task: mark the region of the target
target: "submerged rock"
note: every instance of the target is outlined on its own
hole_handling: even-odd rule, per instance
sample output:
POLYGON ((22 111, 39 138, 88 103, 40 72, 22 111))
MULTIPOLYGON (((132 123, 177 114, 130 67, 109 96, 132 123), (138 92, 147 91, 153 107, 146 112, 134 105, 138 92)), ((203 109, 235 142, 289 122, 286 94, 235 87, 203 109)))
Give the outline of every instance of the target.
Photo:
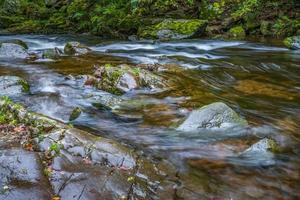
POLYGON ((65 45, 64 49, 64 53, 68 55, 80 55, 85 54, 91 51, 91 49, 86 46, 81 44, 82 43, 76 42, 69 42, 65 45))
POLYGON ((27 51, 23 46, 17 44, 11 43, 1 43, 0 46, 0 57, 9 58, 19 58, 24 59, 30 57, 30 56, 27 51))
POLYGON ((94 73, 94 77, 92 77, 86 81, 86 82, 95 86, 99 89, 115 94, 119 95, 134 89, 143 88, 143 87, 152 89, 157 88, 161 88, 165 86, 164 82, 165 82, 162 78, 149 71, 143 69, 131 67, 127 65, 123 65, 115 67, 110 65, 106 65, 97 67, 94 73))
POLYGON ((188 38, 201 35, 204 31, 207 25, 207 21, 205 20, 200 20, 196 19, 190 20, 181 19, 177 20, 171 19, 166 19, 158 24, 146 27, 140 29, 138 35, 140 38, 161 39, 179 39, 188 38))
POLYGON ((0 95, 5 95, 10 96, 20 94, 25 92, 26 93, 30 91, 30 87, 27 81, 19 77, 15 76, 0 76, 0 95))
POLYGON ((228 106, 225 104, 221 102, 216 102, 203 107, 197 110, 193 111, 192 112, 189 116, 177 129, 177 130, 184 131, 195 131, 199 129, 206 128, 224 128, 229 126, 238 125, 243 126, 247 125, 247 121, 242 118, 233 110, 228 106))
POLYGON ((300 49, 300 36, 292 36, 294 37, 289 37, 284 40, 284 42, 285 46, 291 49, 295 50, 300 49))

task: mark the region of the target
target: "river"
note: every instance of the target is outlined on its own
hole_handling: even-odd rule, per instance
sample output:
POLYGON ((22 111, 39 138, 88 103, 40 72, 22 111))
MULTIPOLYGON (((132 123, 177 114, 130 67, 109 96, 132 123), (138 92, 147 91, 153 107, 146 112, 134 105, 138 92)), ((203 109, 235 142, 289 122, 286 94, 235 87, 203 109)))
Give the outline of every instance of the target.
POLYGON ((68 123, 69 115, 74 107, 80 107, 83 111, 82 115, 72 123, 76 126, 89 131, 95 134, 111 138, 138 149, 151 159, 166 160, 191 177, 191 181, 196 182, 205 194, 215 193, 233 198, 236 194, 245 194, 246 199, 267 197, 271 199, 300 199, 300 82, 300 52, 286 49, 277 41, 259 41, 255 40, 243 41, 230 41, 195 39, 170 42, 140 41, 111 41, 89 36, 51 35, 12 35, 0 37, 0 41, 11 39, 21 39, 29 45, 29 51, 38 54, 44 50, 57 47, 62 49, 67 41, 79 41, 93 49, 92 53, 76 57, 64 56, 56 60, 41 59, 33 61, 0 59, 0 75, 18 75, 29 81, 31 88, 31 94, 11 97, 16 101, 20 102, 31 110, 68 123), (85 86, 81 80, 66 79, 70 75, 91 74, 95 64, 159 64, 168 66, 171 70, 163 72, 163 76, 173 81, 172 87, 164 90, 132 90, 121 97, 126 100, 116 106, 113 110, 101 109, 96 105, 104 99, 113 97, 109 93, 85 86), (248 120, 249 126, 245 128, 235 128, 223 130, 204 130, 197 132, 181 132, 174 129, 188 114, 192 110, 216 101, 224 102, 248 120), (240 158, 239 153, 264 136, 273 138, 286 148, 271 159, 256 155, 249 159, 240 158))

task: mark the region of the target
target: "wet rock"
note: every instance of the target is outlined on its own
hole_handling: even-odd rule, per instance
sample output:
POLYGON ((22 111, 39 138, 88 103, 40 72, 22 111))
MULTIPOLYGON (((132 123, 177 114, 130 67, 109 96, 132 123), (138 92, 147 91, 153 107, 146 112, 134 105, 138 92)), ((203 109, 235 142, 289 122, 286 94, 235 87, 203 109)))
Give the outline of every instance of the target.
POLYGON ((23 46, 17 44, 11 43, 1 43, 0 46, 0 57, 9 58, 19 58, 24 59, 30 57, 30 56, 27 51, 23 46))
POLYGON ((41 161, 37 153, 26 151, 20 148, 12 148, 10 149, 0 150, 0 184, 1 188, 6 185, 7 190, 0 192, 0 199, 30 199, 34 200, 45 199, 51 199, 51 188, 47 179, 43 173, 43 169, 41 161))
POLYGON ((242 39, 244 39, 246 35, 244 28, 241 26, 237 26, 232 28, 231 28, 228 33, 231 38, 242 39))
POLYGON ((43 59, 56 59, 63 55, 63 52, 61 50, 56 47, 53 49, 47 49, 43 51, 42 56, 43 59))
POLYGON ((76 42, 69 42, 65 45, 64 49, 64 53, 68 55, 80 55, 89 53, 92 50, 86 46, 81 44, 82 43, 76 42))
POLYGON ((207 21, 205 20, 200 20, 196 19, 190 20, 178 19, 180 20, 169 19, 167 19, 157 24, 148 27, 144 27, 139 30, 138 35, 140 38, 161 39, 179 39, 188 38, 201 35, 204 31, 207 25, 207 21))
POLYGON ((77 107, 73 109, 70 115, 69 120, 69 121, 73 121, 79 117, 81 115, 82 111, 79 107, 77 107))
POLYGON ((199 129, 206 128, 225 128, 229 126, 238 125, 242 126, 247 125, 247 121, 243 119, 233 110, 228 106, 225 104, 221 102, 216 102, 203 107, 197 110, 193 111, 192 112, 189 116, 177 129, 177 130, 184 131, 195 131, 199 129))
POLYGON ((132 67, 125 65, 114 67, 110 65, 103 66, 97 66, 94 75, 97 78, 90 81, 99 89, 109 92, 113 94, 120 95, 131 90, 141 88, 147 88, 152 89, 157 88, 161 88, 165 86, 165 82, 163 79, 147 70, 132 67))
POLYGON ((295 50, 300 49, 300 36, 292 36, 294 37, 289 37, 284 40, 284 42, 285 46, 291 49, 295 50))
POLYGON ((17 95, 23 93, 27 93, 30 91, 30 87, 27 81, 19 77, 15 76, 0 76, 0 95, 9 96, 17 95))
POLYGON ((267 166, 276 164, 275 163, 274 159, 274 155, 273 153, 279 152, 280 148, 276 141, 272 140, 273 139, 264 138, 251 146, 243 152, 240 155, 241 159, 242 157, 247 164, 248 165, 262 165, 267 166))
POLYGON ((11 43, 19 45, 25 48, 26 49, 28 49, 28 45, 23 41, 18 39, 10 39, 12 40, 3 41, 5 42, 0 42, 0 44, 3 43, 11 43))

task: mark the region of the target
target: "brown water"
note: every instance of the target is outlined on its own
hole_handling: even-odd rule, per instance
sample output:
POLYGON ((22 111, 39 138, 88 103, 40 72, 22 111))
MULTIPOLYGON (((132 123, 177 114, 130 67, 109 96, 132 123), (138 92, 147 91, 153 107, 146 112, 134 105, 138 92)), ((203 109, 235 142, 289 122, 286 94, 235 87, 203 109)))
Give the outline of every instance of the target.
POLYGON ((191 182, 183 186, 193 191, 197 191, 205 197, 216 199, 293 199, 300 198, 300 81, 300 52, 287 50, 275 42, 218 41, 214 40, 191 40, 167 43, 115 41, 103 41, 95 37, 71 36, 1 36, 0 40, 19 38, 27 42, 32 52, 38 53, 45 49, 56 47, 63 48, 65 41, 79 40, 94 49, 92 54, 76 57, 66 57, 53 61, 42 60, 36 61, 8 60, 0 59, 0 75, 18 75, 27 79, 31 85, 31 95, 11 97, 25 104, 30 109, 66 122, 72 109, 78 105, 85 112, 73 123, 77 126, 86 129, 96 134, 107 136, 138 148, 152 159, 159 159, 171 161, 191 182), (104 63, 120 64, 127 63, 131 64, 144 63, 149 64, 158 63, 167 65, 169 70, 162 74, 172 82, 172 87, 162 91, 139 90, 130 92, 122 96, 123 103, 116 105, 114 111, 99 109, 94 105, 114 96, 105 92, 84 86, 82 82, 64 79, 69 74, 91 74, 93 64, 106 64, 104 63), (174 129, 191 110, 216 101, 221 101, 226 103, 245 118, 251 124, 246 128, 236 128, 224 130, 204 130, 194 133, 182 133, 174 129), (239 157, 239 153, 246 149, 252 144, 264 137, 274 138, 282 147, 283 151, 269 158, 259 154, 247 159, 239 157))

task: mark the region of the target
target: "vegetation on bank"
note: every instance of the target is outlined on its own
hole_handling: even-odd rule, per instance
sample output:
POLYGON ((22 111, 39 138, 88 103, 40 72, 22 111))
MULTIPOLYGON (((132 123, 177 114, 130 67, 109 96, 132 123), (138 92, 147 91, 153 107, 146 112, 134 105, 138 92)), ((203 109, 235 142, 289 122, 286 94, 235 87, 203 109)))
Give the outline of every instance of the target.
POLYGON ((227 33, 230 37, 233 31, 245 32, 246 35, 258 35, 278 37, 290 36, 299 34, 300 26, 300 2, 297 0, 100 0, 22 0, 0 0, 0 29, 10 32, 17 33, 66 33, 70 32, 75 33, 89 33, 100 36, 124 38, 128 36, 137 34, 138 30, 157 25, 165 19, 193 19, 208 20, 208 25, 204 33, 208 36, 213 37, 227 33))

